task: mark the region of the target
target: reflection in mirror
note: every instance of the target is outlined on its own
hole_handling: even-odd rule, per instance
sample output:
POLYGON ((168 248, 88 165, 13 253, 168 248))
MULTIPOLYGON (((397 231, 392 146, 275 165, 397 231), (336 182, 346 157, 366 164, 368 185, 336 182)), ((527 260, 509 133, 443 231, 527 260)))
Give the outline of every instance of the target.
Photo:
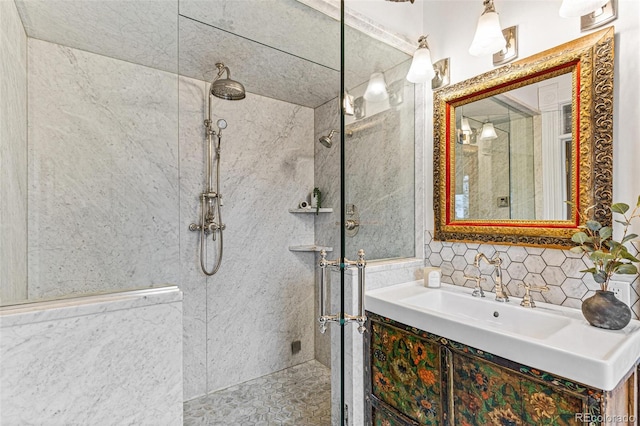
POLYGON ((556 77, 462 105, 455 108, 457 143, 455 149, 455 219, 518 220, 569 220, 570 211, 566 201, 573 201, 570 183, 573 167, 571 140, 571 113, 572 75, 568 73, 556 77), (495 130, 487 135, 490 126, 495 130))
POLYGON ((572 245, 570 237, 585 220, 577 214, 592 205, 588 216, 602 223, 611 223, 612 174, 613 104, 613 57, 614 29, 610 27, 440 90, 434 92, 434 188, 435 238, 439 240, 488 242, 559 247, 572 245))

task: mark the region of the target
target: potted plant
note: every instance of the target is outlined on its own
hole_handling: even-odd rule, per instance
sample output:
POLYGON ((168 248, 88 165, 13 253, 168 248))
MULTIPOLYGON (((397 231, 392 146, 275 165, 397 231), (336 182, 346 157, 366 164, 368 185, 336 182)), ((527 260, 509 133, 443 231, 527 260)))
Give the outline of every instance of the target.
POLYGON ((321 207, 322 199, 322 194, 319 188, 315 187, 312 192, 312 207, 316 207, 316 215, 318 214, 321 207))
POLYGON ((610 209, 613 214, 622 216, 622 220, 615 220, 623 226, 622 237, 618 240, 613 239, 613 229, 587 217, 588 213, 593 207, 586 209, 584 213, 580 214, 586 225, 580 226, 581 230, 572 236, 572 241, 579 244, 570 250, 575 253, 585 253, 594 266, 581 272, 591 273, 595 281, 600 284, 601 289, 596 291, 595 295, 583 301, 582 308, 583 315, 591 325, 601 328, 616 330, 623 329, 631 320, 631 310, 625 303, 617 299, 613 293, 608 290, 609 282, 614 274, 638 274, 638 267, 632 263, 640 261, 629 252, 625 244, 639 235, 628 233, 632 220, 640 217, 640 196, 636 205, 629 215, 630 206, 623 203, 618 203, 611 205, 610 209))

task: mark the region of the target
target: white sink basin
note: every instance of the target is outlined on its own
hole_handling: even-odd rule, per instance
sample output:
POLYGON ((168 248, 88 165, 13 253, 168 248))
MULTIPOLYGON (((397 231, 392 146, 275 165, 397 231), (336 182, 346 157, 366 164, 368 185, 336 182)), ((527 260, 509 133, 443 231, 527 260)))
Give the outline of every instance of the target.
POLYGON ((538 302, 536 308, 526 308, 519 306, 521 299, 512 297, 508 303, 496 302, 493 293, 486 292, 486 298, 471 297, 471 289, 443 284, 440 289, 424 288, 422 280, 366 292, 365 304, 367 310, 403 323, 535 368, 543 370, 598 389, 613 390, 640 358, 640 321, 632 320, 628 326, 618 331, 602 330, 589 325, 579 310, 538 302))
MULTIPOLYGON (((501 332, 508 332, 539 339, 543 339, 570 324, 571 320, 565 317, 551 314, 534 309, 526 309, 513 304, 500 302, 482 303, 488 301, 480 298, 471 297, 469 293, 460 293, 449 291, 430 291, 407 298, 400 301, 414 307, 437 312, 443 315, 454 315, 464 322, 477 322, 477 326, 494 328, 501 332)), ((495 296, 489 293, 489 297, 495 296)))

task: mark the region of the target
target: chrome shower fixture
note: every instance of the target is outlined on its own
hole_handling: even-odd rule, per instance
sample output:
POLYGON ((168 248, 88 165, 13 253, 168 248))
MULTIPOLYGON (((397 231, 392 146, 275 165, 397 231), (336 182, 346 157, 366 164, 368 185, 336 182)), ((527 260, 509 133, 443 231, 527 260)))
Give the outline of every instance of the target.
POLYGON ((211 83, 210 94, 219 98, 227 100, 240 100, 245 98, 246 94, 244 86, 240 83, 231 79, 229 68, 222 63, 217 63, 216 66, 218 70, 218 74, 211 83), (226 70, 227 78, 220 79, 226 70))
POLYGON ((319 142, 324 146, 327 148, 331 148, 332 144, 332 139, 335 134, 339 132, 338 130, 332 129, 328 135, 322 136, 319 138, 319 142))
POLYGON ((203 273, 209 276, 214 275, 220 267, 223 253, 223 231, 226 227, 222 222, 221 214, 222 198, 220 191, 220 154, 221 136, 222 130, 227 128, 227 120, 221 119, 216 121, 217 131, 213 129, 212 112, 212 96, 227 100, 239 100, 245 98, 245 89, 241 83, 231 80, 229 70, 223 63, 217 63, 218 73, 212 82, 207 96, 208 100, 207 117, 204 121, 207 146, 207 162, 206 166, 207 182, 207 189, 200 195, 201 209, 200 224, 190 223, 189 231, 196 231, 200 233, 200 265, 203 273), (217 256, 212 269, 207 269, 207 263, 205 257, 207 251, 205 239, 210 233, 213 241, 217 241, 217 256), (227 76, 224 80, 220 78, 226 70, 227 76))

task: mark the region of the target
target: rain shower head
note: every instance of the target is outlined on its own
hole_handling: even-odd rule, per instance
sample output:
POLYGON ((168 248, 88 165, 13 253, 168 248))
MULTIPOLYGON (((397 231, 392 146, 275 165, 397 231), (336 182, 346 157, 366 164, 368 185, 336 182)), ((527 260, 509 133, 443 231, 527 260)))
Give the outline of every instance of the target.
POLYGON ((210 94, 219 98, 227 100, 239 100, 245 98, 245 89, 243 85, 237 81, 231 80, 229 68, 222 63, 217 63, 216 66, 218 70, 218 74, 212 83, 211 82, 210 94), (220 78, 226 70, 227 78, 222 79, 220 78))
POLYGON ((319 142, 324 146, 327 148, 331 148, 332 144, 332 139, 335 133, 339 132, 333 128, 328 135, 322 136, 319 138, 319 142))

